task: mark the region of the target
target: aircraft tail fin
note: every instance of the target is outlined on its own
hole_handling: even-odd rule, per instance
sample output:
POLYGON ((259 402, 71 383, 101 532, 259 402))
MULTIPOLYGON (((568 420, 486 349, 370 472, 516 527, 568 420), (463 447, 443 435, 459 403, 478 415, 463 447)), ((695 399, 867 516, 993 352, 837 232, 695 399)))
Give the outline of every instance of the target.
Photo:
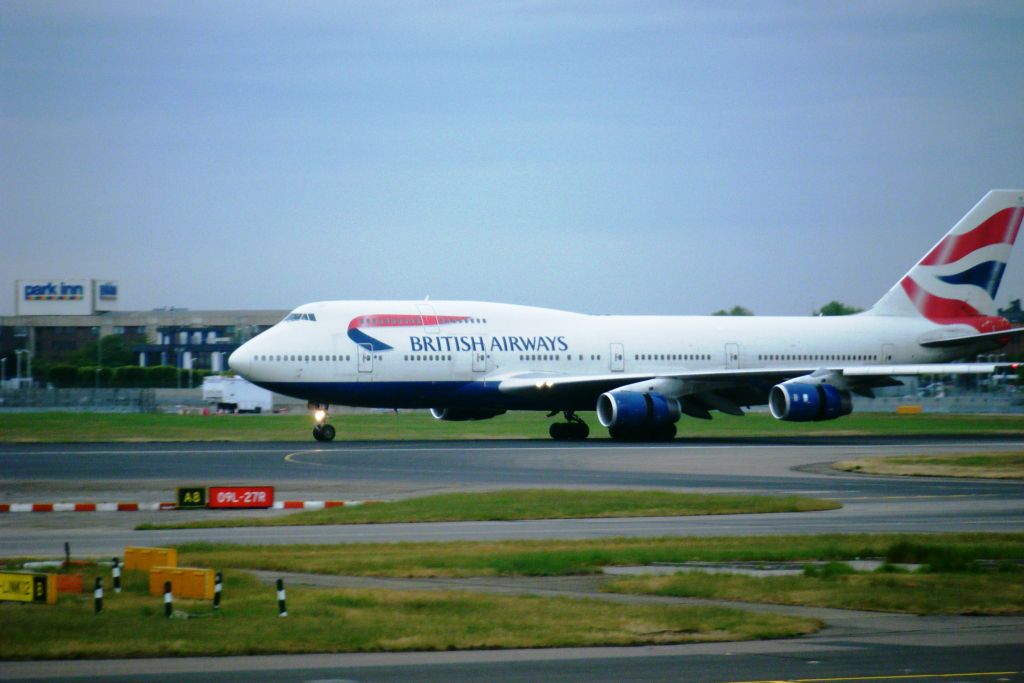
POLYGON ((991 190, 895 285, 869 310, 866 314, 911 317, 921 316, 940 324, 965 323, 971 324, 978 319, 997 314, 995 298, 1024 214, 1024 190, 991 190))

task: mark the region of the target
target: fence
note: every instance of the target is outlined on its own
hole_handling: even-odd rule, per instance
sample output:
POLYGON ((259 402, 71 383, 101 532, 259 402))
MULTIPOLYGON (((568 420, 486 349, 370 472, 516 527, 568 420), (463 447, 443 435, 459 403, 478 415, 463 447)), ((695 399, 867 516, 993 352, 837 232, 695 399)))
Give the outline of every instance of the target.
MULTIPOLYGON (((130 389, 32 388, 27 386, 20 389, 8 389, 0 391, 0 410, 29 411, 137 412, 141 413, 183 409, 197 410, 206 405, 198 389, 130 389)), ((895 412, 897 406, 911 404, 921 405, 924 413, 995 413, 1024 414, 1024 393, 989 393, 984 391, 954 392, 944 397, 920 397, 912 393, 900 396, 892 395, 869 399, 854 397, 854 412, 895 412)), ((299 413, 306 407, 303 401, 274 394, 274 406, 299 413)), ((755 412, 767 411, 767 406, 754 408, 755 412)), ((349 412, 341 408, 335 408, 335 413, 349 412)), ((351 412, 363 412, 357 408, 351 412)))
POLYGON ((70 388, 66 389, 25 387, 18 389, 3 390, 0 394, 0 409, 31 411, 45 410, 101 412, 155 412, 157 404, 155 389, 90 389, 70 388))

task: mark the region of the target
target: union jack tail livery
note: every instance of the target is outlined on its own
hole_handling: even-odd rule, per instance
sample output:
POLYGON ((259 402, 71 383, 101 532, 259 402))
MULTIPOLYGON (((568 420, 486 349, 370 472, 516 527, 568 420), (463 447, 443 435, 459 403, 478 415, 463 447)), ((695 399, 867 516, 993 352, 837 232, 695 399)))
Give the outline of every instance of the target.
POLYGON ((997 317, 995 298, 1024 214, 1024 193, 1020 190, 994 190, 989 192, 870 310, 870 314, 910 317, 921 316, 938 325, 968 324, 979 332, 994 332, 1006 327, 1005 321, 997 317))

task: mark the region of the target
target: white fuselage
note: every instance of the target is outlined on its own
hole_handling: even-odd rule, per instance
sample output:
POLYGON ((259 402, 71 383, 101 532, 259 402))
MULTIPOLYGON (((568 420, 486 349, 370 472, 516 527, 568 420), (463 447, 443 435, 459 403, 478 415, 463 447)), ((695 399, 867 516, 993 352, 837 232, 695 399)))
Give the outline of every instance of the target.
POLYGON ((335 301, 311 303, 298 307, 285 320, 241 346, 232 356, 230 365, 248 379, 269 389, 318 403, 386 407, 487 407, 513 409, 593 409, 591 398, 580 399, 580 405, 558 406, 500 394, 496 387, 503 379, 520 376, 606 376, 621 373, 625 381, 635 375, 663 376, 686 371, 939 363, 980 349, 924 348, 919 342, 936 334, 971 333, 969 325, 939 326, 922 318, 875 315, 824 317, 694 316, 602 316, 515 305, 466 301, 335 301))

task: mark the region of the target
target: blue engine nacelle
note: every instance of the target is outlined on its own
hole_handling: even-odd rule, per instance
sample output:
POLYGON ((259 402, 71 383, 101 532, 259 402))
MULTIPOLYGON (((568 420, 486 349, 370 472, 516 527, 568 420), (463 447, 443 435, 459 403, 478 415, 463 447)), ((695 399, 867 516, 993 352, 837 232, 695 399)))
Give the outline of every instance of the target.
POLYGON ((769 407, 773 417, 780 420, 795 421, 820 421, 834 419, 852 413, 852 402, 850 392, 839 389, 829 384, 782 383, 773 387, 770 392, 769 407))
POLYGON ((641 428, 670 425, 678 421, 681 413, 678 401, 653 392, 645 393, 623 390, 604 393, 600 396, 597 403, 597 414, 601 425, 607 428, 641 428))
POLYGON ((445 408, 431 408, 430 413, 436 419, 444 421, 468 421, 489 419, 505 413, 505 410, 476 410, 445 408))

